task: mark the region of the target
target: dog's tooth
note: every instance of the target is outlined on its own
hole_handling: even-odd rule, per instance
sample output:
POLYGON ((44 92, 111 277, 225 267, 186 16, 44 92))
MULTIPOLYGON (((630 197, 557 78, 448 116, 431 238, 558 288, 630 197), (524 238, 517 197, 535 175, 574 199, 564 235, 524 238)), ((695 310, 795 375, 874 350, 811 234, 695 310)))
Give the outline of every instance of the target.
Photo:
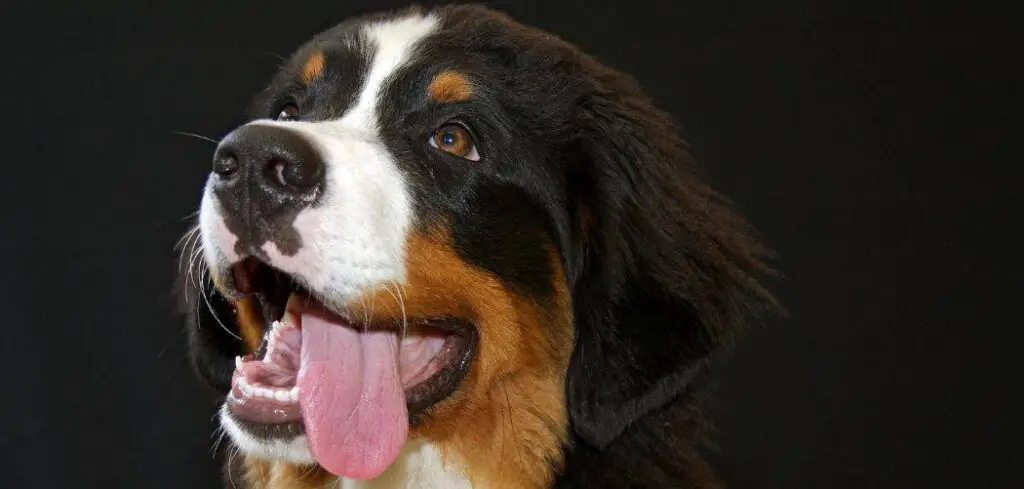
POLYGON ((238 384, 240 389, 246 397, 251 397, 255 391, 253 389, 244 379, 240 379, 238 384))
POLYGON ((278 401, 282 402, 286 402, 289 400, 290 396, 289 392, 285 390, 281 389, 274 392, 274 398, 278 401))
POLYGON ((270 363, 271 361, 272 354, 274 351, 276 345, 275 338, 278 336, 274 335, 271 335, 268 341, 265 356, 264 354, 263 361, 265 363, 270 363))
POLYGON ((259 387, 255 389, 257 397, 258 396, 273 399, 273 393, 272 389, 259 387))
POLYGON ((296 316, 290 311, 286 311, 283 316, 281 322, 282 320, 282 326, 286 328, 297 328, 297 323, 296 316))
POLYGON ((243 362, 240 356, 236 356, 235 359, 236 370, 241 370, 243 366, 243 362))
POLYGON ((298 401, 299 393, 299 388, 300 387, 296 386, 290 390, 289 395, 290 399, 293 403, 298 401))

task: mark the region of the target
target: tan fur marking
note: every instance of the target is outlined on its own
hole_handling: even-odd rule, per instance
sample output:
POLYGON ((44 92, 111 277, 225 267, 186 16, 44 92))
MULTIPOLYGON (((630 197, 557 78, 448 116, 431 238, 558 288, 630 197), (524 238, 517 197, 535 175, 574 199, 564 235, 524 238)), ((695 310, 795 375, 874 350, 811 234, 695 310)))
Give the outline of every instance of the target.
MULTIPOLYGON (((564 397, 564 378, 572 348, 571 301, 561 263, 553 249, 556 298, 543 306, 513 292, 493 274, 463 262, 458 256, 447 233, 439 231, 413 236, 407 241, 407 280, 404 286, 380 290, 352 304, 348 312, 354 317, 368 316, 372 322, 400 318, 403 308, 410 318, 449 315, 470 319, 477 325, 479 338, 475 359, 457 393, 435 405, 409 437, 430 440, 439 448, 446 464, 465 473, 475 487, 539 489, 551 486, 555 469, 563 463, 561 448, 568 438, 568 419, 564 397)), ((262 489, 310 489, 323 486, 327 474, 319 470, 301 481, 295 478, 311 469, 291 467, 281 462, 269 463, 246 459, 250 482, 262 481, 251 487, 262 489)))
POLYGON ((561 447, 568 435, 568 419, 564 398, 564 380, 572 345, 571 313, 569 295, 559 262, 555 262, 557 296, 552 306, 544 308, 511 291, 494 275, 463 262, 452 247, 450 238, 441 232, 415 237, 409 242, 409 284, 404 290, 408 311, 410 298, 424 297, 440 310, 452 309, 477 323, 479 339, 476 357, 466 378, 456 394, 435 406, 415 434, 435 441, 451 462, 465 467, 474 486, 490 488, 547 488, 553 480, 551 468, 561 464, 561 447))
POLYGON ((310 56, 304 64, 301 76, 304 83, 308 85, 312 83, 319 78, 322 73, 325 66, 325 57, 322 51, 317 51, 310 56))
POLYGON ((245 467, 245 488, 250 489, 320 489, 325 488, 337 478, 318 467, 301 467, 282 462, 273 462, 255 459, 247 457, 244 463, 245 467))
POLYGON ((444 71, 436 76, 428 87, 428 93, 432 99, 438 103, 450 103, 463 102, 469 100, 472 95, 472 86, 468 79, 463 75, 454 71, 444 71))
POLYGON ((258 350, 262 340, 264 328, 262 316, 259 311, 259 306, 255 300, 249 296, 240 300, 235 303, 236 313, 236 318, 240 333, 246 346, 250 352, 254 352, 258 350))

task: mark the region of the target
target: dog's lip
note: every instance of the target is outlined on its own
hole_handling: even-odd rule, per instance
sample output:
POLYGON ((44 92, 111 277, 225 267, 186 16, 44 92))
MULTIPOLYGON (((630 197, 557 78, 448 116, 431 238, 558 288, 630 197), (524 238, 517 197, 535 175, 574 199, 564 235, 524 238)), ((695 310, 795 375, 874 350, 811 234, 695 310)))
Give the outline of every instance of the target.
MULTIPOLYGON (((418 425, 426 409, 451 396, 461 384, 476 353, 477 335, 475 324, 468 320, 449 316, 376 318, 370 323, 354 320, 351 315, 339 312, 302 292, 293 292, 282 314, 293 318, 292 322, 301 332, 301 321, 296 319, 305 314, 335 316, 357 327, 374 330, 390 330, 397 334, 401 333, 403 327, 426 328, 445 335, 444 341, 436 352, 423 365, 438 361, 442 364, 434 372, 403 389, 409 414, 409 423, 414 426, 418 425)), ((261 399, 252 395, 254 387, 269 387, 258 384, 243 386, 245 379, 239 375, 240 366, 233 374, 231 388, 226 396, 227 412, 243 428, 253 436, 266 439, 298 436, 305 432, 304 420, 295 396, 302 393, 293 393, 290 385, 279 389, 278 395, 290 394, 289 398, 274 399, 265 395, 261 399)), ((274 328, 269 328, 263 342, 255 353, 241 357, 236 361, 249 362, 262 358, 267 352, 268 338, 274 328)), ((410 371, 409 379, 416 379, 423 371, 413 362, 412 367, 421 371, 410 371)), ((262 297, 258 288, 249 288, 247 296, 262 297)))
POLYGON ((260 260, 254 257, 248 257, 230 267, 230 271, 232 279, 231 283, 238 294, 243 296, 247 296, 253 293, 254 287, 253 280, 256 270, 261 264, 260 260))

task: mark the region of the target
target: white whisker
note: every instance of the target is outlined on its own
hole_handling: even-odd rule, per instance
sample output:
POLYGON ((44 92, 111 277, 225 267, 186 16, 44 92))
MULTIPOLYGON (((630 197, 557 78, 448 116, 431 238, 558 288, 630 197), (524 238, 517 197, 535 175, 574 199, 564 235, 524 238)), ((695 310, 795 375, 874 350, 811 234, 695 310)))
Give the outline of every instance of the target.
POLYGON ((220 141, 209 137, 194 133, 181 131, 169 131, 173 134, 185 136, 194 138, 205 141, 210 142, 214 144, 219 144, 220 141))
POLYGON ((398 303, 402 317, 401 332, 401 338, 405 340, 408 330, 406 309, 400 286, 395 280, 390 280, 390 285, 386 283, 386 288, 391 295, 395 298, 398 303), (395 291, 392 293, 390 286, 392 283, 395 287, 395 291))
MULTIPOLYGON (((211 304, 207 295, 205 287, 200 287, 200 293, 211 314, 223 330, 233 337, 240 341, 244 341, 241 337, 230 330, 219 318, 211 304)), ((205 283, 206 277, 205 276, 201 276, 200 280, 205 283)), ((205 275, 209 271, 207 270, 200 275, 205 275)))
POLYGON ((226 430, 223 426, 219 425, 214 431, 212 438, 215 438, 211 448, 211 453, 215 456, 223 441, 228 435, 226 430))
POLYGON ((229 450, 228 457, 228 476, 231 487, 237 489, 237 486, 233 480, 233 472, 232 468, 234 463, 234 459, 240 454, 241 449, 236 446, 232 446, 232 450, 229 450))
POLYGON ((182 236, 175 245, 174 249, 180 249, 178 265, 180 271, 181 270, 185 256, 195 246, 193 240, 199 241, 200 231, 198 224, 182 236))
POLYGON ((193 271, 198 267, 200 271, 200 276, 204 272, 209 270, 203 257, 203 251, 201 247, 196 247, 196 248, 189 260, 188 269, 189 278, 194 286, 200 287, 200 284, 194 280, 194 276, 193 271))

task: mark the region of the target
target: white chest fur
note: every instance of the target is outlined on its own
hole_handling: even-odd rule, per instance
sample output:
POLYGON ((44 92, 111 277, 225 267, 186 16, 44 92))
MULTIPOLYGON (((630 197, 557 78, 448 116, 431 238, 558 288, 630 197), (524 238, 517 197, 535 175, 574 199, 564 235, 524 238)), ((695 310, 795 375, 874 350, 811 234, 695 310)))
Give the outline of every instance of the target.
POLYGON ((337 484, 338 489, 474 489, 468 479, 462 474, 452 468, 445 465, 440 452, 433 444, 424 442, 410 441, 394 464, 379 477, 368 481, 358 481, 343 479, 337 484))

